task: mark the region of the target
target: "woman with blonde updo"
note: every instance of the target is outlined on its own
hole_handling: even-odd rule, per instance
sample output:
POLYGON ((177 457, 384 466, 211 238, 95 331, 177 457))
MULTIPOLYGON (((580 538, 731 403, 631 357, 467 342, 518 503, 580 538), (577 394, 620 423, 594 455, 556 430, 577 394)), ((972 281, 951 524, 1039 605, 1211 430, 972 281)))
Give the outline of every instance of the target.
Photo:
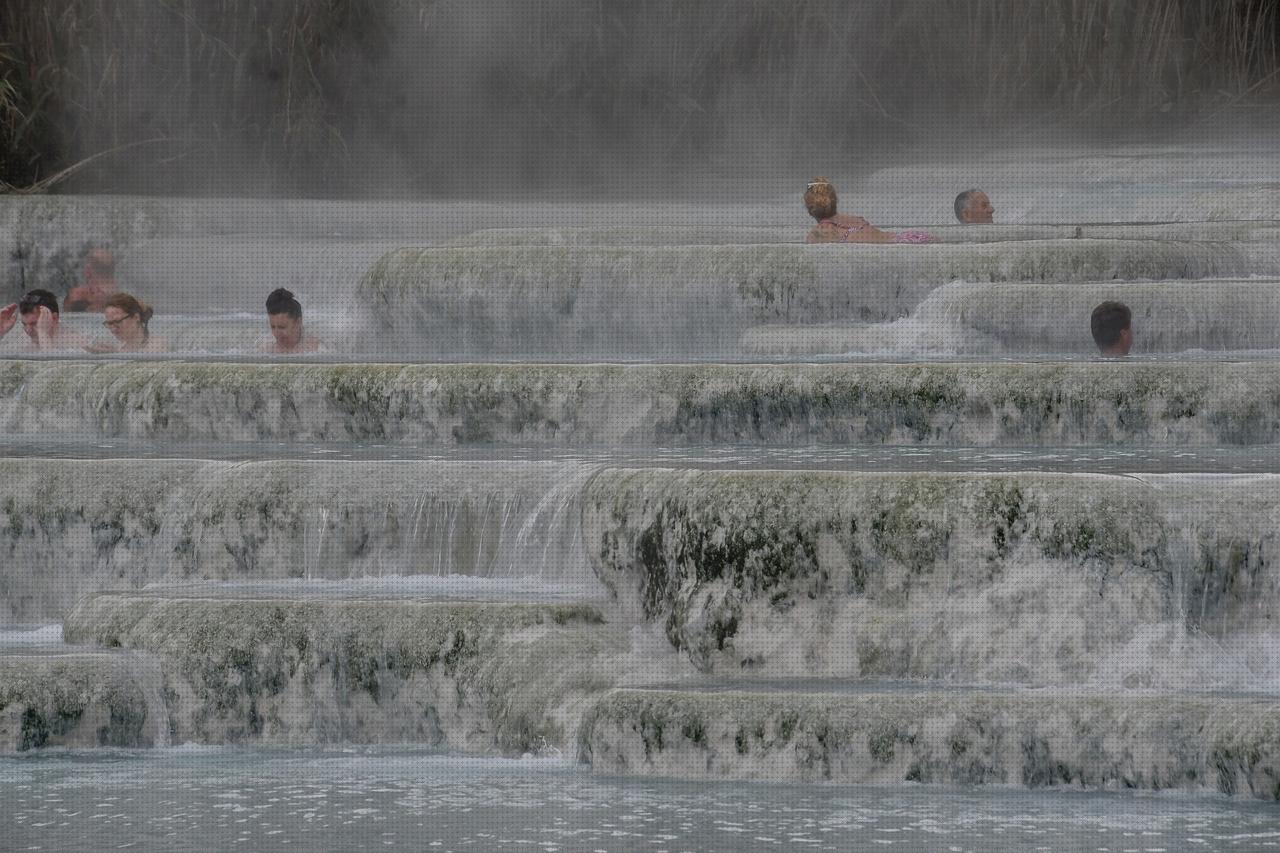
POLYGON ((116 293, 106 300, 103 310, 104 318, 103 324, 119 342, 119 345, 106 342, 96 342, 87 348, 91 353, 141 353, 162 352, 169 349, 165 341, 150 336, 148 325, 154 310, 127 293, 116 293))
POLYGON ((804 198, 805 207, 817 223, 805 239, 809 243, 844 242, 875 243, 917 243, 932 242, 934 238, 925 232, 914 230, 903 231, 896 234, 879 230, 859 216, 837 214, 837 194, 829 179, 819 177, 808 183, 804 198))

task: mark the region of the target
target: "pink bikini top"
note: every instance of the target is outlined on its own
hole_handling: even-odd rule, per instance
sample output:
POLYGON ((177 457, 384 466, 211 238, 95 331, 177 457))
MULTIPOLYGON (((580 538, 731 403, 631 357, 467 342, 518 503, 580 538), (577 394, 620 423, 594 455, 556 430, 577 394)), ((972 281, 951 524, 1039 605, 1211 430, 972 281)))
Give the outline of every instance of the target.
MULTIPOLYGON (((892 242, 918 244, 936 242, 936 238, 929 233, 918 229, 909 229, 895 233, 892 242)), ((843 241, 848 241, 852 235, 861 232, 867 227, 865 223, 858 226, 847 226, 841 225, 828 218, 819 221, 819 225, 829 225, 844 232, 843 241)))
POLYGON ((838 224, 832 219, 819 220, 819 225, 829 225, 837 229, 844 231, 843 241, 847 241, 850 236, 863 230, 866 228, 866 224, 855 226, 846 226, 838 224))

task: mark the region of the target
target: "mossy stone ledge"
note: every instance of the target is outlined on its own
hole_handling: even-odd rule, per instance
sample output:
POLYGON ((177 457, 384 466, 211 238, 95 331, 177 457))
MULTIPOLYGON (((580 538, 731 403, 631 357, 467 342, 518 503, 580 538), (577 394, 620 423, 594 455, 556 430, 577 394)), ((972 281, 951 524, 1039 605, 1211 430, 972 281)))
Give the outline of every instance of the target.
POLYGON ((162 660, 177 738, 207 743, 268 743, 286 745, 333 743, 416 743, 471 751, 516 754, 563 746, 570 719, 564 715, 583 695, 609 687, 612 677, 600 661, 619 650, 619 642, 594 606, 569 604, 514 604, 469 602, 312 601, 191 599, 102 594, 87 598, 65 621, 66 641, 148 651, 162 660))
POLYGON ((180 440, 402 441, 436 445, 517 444, 525 446, 739 444, 787 446, 818 444, 921 444, 963 446, 1182 445, 1210 446, 1268 444, 1280 441, 1280 365, 1272 363, 1025 363, 698 365, 273 364, 36 362, 0 361, 0 414, 11 434, 128 437, 180 440))
POLYGON ((840 677, 940 678, 1042 684, 1077 683, 1104 676, 1132 686, 1157 686, 1174 673, 1160 671, 1158 655, 1124 652, 1128 644, 1154 631, 1172 636, 1185 632, 1226 641, 1274 618, 1280 589, 1272 531, 1280 515, 1280 477, 1253 475, 1210 482, 1176 475, 1123 476, 1034 473, 999 474, 750 472, 605 469, 588 482, 583 503, 584 538, 598 576, 628 612, 663 626, 668 640, 704 670, 792 676, 805 671, 840 677))
POLYGON ((163 701, 156 701, 151 708, 138 675, 144 663, 118 654, 79 652, 75 653, 0 655, 0 754, 24 752, 43 748, 136 747, 157 747, 158 736, 169 726, 167 719, 152 719, 164 713, 163 701))
POLYGON ((652 775, 688 779, 730 779, 896 785, 904 782, 1065 788, 1209 791, 1271 800, 1280 800, 1280 706, 1274 700, 1164 695, 1134 696, 1051 691, 1015 692, 919 689, 910 691, 825 694, 800 688, 787 693, 618 690, 599 701, 585 717, 579 740, 579 756, 597 772, 613 775, 652 775))

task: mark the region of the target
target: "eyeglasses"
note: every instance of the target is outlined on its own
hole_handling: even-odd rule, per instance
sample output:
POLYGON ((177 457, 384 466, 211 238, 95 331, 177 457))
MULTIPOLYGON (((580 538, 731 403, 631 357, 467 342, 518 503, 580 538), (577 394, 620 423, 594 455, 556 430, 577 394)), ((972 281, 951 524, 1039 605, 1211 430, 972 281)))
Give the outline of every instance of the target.
POLYGON ((104 320, 103 325, 109 329, 114 329, 134 315, 125 315, 127 316, 112 320, 104 320))

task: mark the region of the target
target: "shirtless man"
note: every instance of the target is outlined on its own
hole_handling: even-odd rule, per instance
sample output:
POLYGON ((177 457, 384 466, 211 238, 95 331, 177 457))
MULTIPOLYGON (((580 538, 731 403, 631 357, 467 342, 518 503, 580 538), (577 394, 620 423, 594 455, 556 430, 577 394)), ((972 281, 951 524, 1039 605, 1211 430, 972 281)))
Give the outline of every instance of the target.
POLYGON ((48 290, 34 289, 25 294, 18 302, 0 308, 0 339, 8 334, 20 319, 24 331, 29 339, 28 348, 38 351, 64 350, 85 347, 89 342, 77 332, 61 327, 59 309, 56 296, 48 290))
POLYGON ((94 249, 88 253, 84 266, 83 283, 73 288, 64 300, 67 312, 102 312, 106 305, 107 300, 115 294, 117 289, 114 277, 115 261, 112 251, 105 249, 94 249))
POLYGON ((954 210, 957 220, 965 224, 989 224, 993 223, 994 208, 986 193, 976 188, 964 191, 957 195, 954 204, 954 210))
POLYGON ((274 354, 294 354, 318 351, 321 343, 316 339, 305 335, 302 320, 302 309, 300 304, 289 290, 280 288, 271 293, 266 301, 269 325, 273 341, 261 347, 261 351, 274 354))

